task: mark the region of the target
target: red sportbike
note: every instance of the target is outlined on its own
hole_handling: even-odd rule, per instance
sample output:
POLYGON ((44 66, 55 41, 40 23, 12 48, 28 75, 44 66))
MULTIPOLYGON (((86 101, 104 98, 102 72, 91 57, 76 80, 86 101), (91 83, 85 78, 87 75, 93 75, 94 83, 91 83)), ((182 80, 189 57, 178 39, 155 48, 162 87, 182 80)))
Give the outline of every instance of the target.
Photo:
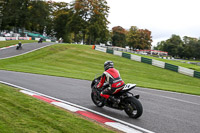
POLYGON ((96 86, 99 82, 101 78, 101 76, 98 76, 100 77, 94 79, 91 84, 91 90, 92 88, 91 97, 93 102, 97 107, 101 107, 105 106, 116 109, 120 110, 124 110, 129 117, 134 118, 138 118, 142 115, 143 111, 143 109, 142 105, 138 99, 139 99, 139 95, 135 95, 132 93, 128 91, 132 90, 134 87, 135 89, 136 84, 126 84, 124 88, 122 90, 115 94, 111 95, 112 96, 118 101, 117 104, 100 96, 101 91, 107 88, 108 86, 108 84, 104 84, 102 88, 101 89, 97 89, 96 86))

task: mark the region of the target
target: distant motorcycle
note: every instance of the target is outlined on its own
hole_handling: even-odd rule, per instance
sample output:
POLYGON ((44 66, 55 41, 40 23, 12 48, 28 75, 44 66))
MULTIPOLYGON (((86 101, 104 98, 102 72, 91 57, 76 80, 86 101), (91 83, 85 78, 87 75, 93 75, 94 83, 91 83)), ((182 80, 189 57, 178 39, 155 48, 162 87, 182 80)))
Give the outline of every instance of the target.
POLYGON ((41 37, 38 42, 38 43, 42 43, 43 41, 43 39, 41 37))
POLYGON ((91 84, 91 88, 92 90, 91 94, 91 98, 93 102, 97 107, 101 107, 105 106, 116 109, 123 110, 124 110, 129 117, 134 118, 138 118, 142 115, 143 111, 143 109, 142 105, 138 99, 139 99, 139 95, 135 95, 130 92, 128 92, 134 88, 135 88, 136 84, 126 84, 124 88, 119 92, 113 95, 110 96, 113 96, 116 100, 120 101, 117 105, 111 101, 107 100, 104 98, 100 96, 101 91, 105 89, 109 86, 108 84, 104 84, 104 85, 101 89, 97 89, 95 86, 99 83, 101 76, 98 76, 100 77, 94 79, 91 84))
POLYGON ((22 45, 21 42, 19 42, 16 48, 16 50, 22 49, 22 45))

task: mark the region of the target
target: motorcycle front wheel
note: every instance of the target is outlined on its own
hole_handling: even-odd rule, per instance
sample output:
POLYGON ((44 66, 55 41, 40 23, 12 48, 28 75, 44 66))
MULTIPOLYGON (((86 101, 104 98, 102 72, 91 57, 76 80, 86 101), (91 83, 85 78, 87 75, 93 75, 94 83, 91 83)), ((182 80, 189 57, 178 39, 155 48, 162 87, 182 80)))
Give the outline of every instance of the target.
POLYGON ((104 99, 97 96, 97 93, 96 95, 93 91, 91 94, 91 98, 94 104, 98 107, 103 107, 105 104, 105 100, 104 99))
POLYGON ((143 109, 142 105, 139 100, 138 100, 134 97, 128 97, 130 98, 126 98, 124 101, 125 105, 125 109, 124 110, 129 117, 137 119, 138 118, 142 115, 143 111, 143 109))

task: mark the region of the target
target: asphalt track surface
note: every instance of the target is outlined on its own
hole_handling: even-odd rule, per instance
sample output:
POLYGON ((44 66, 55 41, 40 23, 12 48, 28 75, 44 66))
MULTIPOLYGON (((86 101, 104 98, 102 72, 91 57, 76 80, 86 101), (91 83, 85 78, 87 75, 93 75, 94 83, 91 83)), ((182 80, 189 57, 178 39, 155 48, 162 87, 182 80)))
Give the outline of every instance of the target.
POLYGON ((25 54, 23 53, 29 52, 33 50, 34 50, 44 47, 54 44, 56 43, 45 42, 41 43, 37 43, 37 42, 35 43, 30 43, 22 44, 22 49, 18 50, 16 50, 16 46, 12 46, 8 48, 4 49, 0 49, 0 59, 11 57, 18 55, 25 54))
MULTIPOLYGON (((19 72, 15 72, 0 70, 0 81, 2 81, 17 85, 28 89, 48 95, 56 98, 76 104, 102 113, 121 120, 157 133, 200 133, 200 96, 189 95, 185 94, 163 91, 145 88, 136 87, 132 92, 140 95, 140 100, 143 106, 144 111, 142 116, 138 119, 132 119, 127 116, 124 111, 116 110, 105 107, 101 108, 96 107, 92 102, 90 97, 91 91, 90 87, 91 81, 75 79, 42 75, 25 73, 19 72)), ((0 58, 1 56, 1 51, 0 52, 0 58)))

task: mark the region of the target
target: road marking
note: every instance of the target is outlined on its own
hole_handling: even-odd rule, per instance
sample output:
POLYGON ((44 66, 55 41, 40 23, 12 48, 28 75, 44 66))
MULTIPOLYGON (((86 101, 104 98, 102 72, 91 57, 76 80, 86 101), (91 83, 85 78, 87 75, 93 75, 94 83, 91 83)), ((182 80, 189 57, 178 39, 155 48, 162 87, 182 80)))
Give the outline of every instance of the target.
POLYGON ((176 92, 163 90, 154 89, 148 88, 137 87, 135 88, 146 90, 150 90, 154 91, 163 92, 175 94, 180 94, 178 95, 182 94, 180 95, 185 95, 193 97, 197 97, 200 98, 200 96, 196 95, 189 94, 176 92))
POLYGON ((20 92, 21 92, 28 95, 33 96, 35 94, 24 90, 20 90, 20 92))
POLYGON ((83 110, 72 106, 59 102, 52 102, 52 104, 53 104, 60 107, 68 110, 72 112, 83 111, 85 110, 83 110))
POLYGON ((200 106, 200 104, 198 103, 188 101, 175 98, 161 95, 157 94, 149 93, 151 92, 146 92, 138 90, 134 90, 139 92, 142 93, 150 94, 151 95, 160 97, 172 100, 176 100, 177 101, 191 104, 200 106))
POLYGON ((89 118, 97 121, 98 122, 102 123, 103 124, 107 122, 116 122, 112 120, 107 118, 93 113, 86 111, 76 111, 76 113, 80 114, 89 118))
POLYGON ((17 44, 9 46, 1 48, 0 49, 1 50, 6 49, 17 46, 17 44))
POLYGON ((88 116, 89 118, 93 118, 93 119, 105 124, 112 127, 127 133, 155 133, 151 131, 140 127, 126 122, 101 113, 75 104, 62 100, 46 95, 35 91, 30 90, 26 88, 9 83, 8 82, 0 81, 0 83, 1 83, 17 88, 21 89, 20 92, 24 93, 37 98, 45 101, 51 104, 56 105, 63 108, 79 114, 83 114, 84 116, 88 116))
MULTIPOLYGON (((50 103, 54 102, 58 102, 58 101, 50 99, 51 98, 47 98, 43 96, 37 95, 31 95, 36 98, 44 101, 50 103)), ((23 92, 22 91, 22 93, 23 93, 23 92)))
POLYGON ((141 131, 135 130, 127 126, 120 124, 122 123, 112 122, 106 122, 105 124, 117 129, 122 130, 127 133, 134 133, 132 132, 137 133, 143 133, 141 131))

